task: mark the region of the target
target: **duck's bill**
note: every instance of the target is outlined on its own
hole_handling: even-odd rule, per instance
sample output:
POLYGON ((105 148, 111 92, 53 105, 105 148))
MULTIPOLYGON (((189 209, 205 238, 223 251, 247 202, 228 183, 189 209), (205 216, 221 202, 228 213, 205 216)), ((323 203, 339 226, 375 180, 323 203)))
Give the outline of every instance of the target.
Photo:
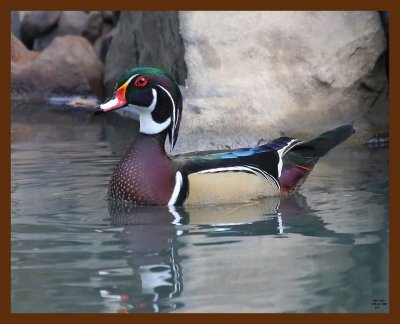
POLYGON ((127 106, 127 102, 125 98, 125 89, 118 89, 116 92, 114 97, 109 100, 98 106, 94 113, 99 114, 112 111, 118 109, 122 108, 126 106, 127 106))

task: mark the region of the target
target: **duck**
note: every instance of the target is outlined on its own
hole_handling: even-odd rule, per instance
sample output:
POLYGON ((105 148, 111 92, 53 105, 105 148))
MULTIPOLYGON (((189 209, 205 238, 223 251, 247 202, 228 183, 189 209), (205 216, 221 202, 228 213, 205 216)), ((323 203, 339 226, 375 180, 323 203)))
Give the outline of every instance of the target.
POLYGON ((163 205, 170 206, 216 204, 247 202, 263 197, 287 195, 298 190, 312 170, 318 160, 334 147, 344 141, 355 132, 352 125, 342 125, 326 132, 310 140, 305 141, 289 137, 280 137, 265 144, 252 147, 224 150, 187 153, 174 156, 171 155, 177 141, 181 122, 183 102, 180 89, 176 81, 165 71, 155 67, 136 67, 126 71, 117 82, 112 96, 95 108, 95 115, 106 113, 127 107, 134 110, 139 116, 139 132, 112 172, 108 193, 110 199, 123 201, 138 205, 163 205), (164 150, 168 139, 170 150, 169 154, 164 150))

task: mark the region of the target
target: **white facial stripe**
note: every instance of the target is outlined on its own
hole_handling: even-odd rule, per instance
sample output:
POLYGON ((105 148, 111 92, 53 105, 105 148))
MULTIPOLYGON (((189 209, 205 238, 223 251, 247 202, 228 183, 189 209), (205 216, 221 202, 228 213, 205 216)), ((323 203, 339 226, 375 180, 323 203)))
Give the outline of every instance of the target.
POLYGON ((182 178, 182 174, 178 171, 177 171, 175 179, 175 184, 173 192, 170 199, 168 203, 168 206, 173 206, 176 202, 181 189, 182 183, 183 182, 182 178))
POLYGON ((153 87, 152 91, 153 97, 152 103, 148 107, 144 106, 130 105, 128 106, 134 108, 139 112, 140 126, 140 133, 149 134, 158 134, 164 130, 170 125, 171 121, 171 117, 170 117, 162 123, 158 123, 154 121, 151 114, 154 110, 156 106, 157 102, 157 91, 153 87))
POLYGON ((162 123, 158 123, 153 120, 151 114, 144 114, 140 113, 139 115, 140 119, 140 133, 147 134, 157 134, 161 132, 167 128, 170 124, 171 123, 171 119, 170 117, 165 121, 162 123))
POLYGON ((128 86, 130 82, 131 82, 133 78, 137 76, 139 74, 136 74, 134 75, 125 82, 124 84, 128 84, 126 85, 128 86))
POLYGON ((168 90, 167 90, 163 87, 160 85, 156 85, 159 87, 168 95, 172 103, 173 109, 173 117, 172 121, 173 125, 172 130, 172 140, 174 137, 175 129, 176 127, 178 118, 177 118, 176 114, 176 110, 175 103, 171 95, 168 90))

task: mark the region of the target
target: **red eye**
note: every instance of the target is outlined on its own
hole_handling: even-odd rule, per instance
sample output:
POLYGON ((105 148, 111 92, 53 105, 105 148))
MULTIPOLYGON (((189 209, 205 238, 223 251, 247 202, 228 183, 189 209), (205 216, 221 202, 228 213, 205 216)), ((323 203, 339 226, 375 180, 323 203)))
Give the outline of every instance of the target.
POLYGON ((148 83, 148 79, 143 76, 140 76, 134 81, 134 85, 137 87, 143 87, 147 85, 148 83))

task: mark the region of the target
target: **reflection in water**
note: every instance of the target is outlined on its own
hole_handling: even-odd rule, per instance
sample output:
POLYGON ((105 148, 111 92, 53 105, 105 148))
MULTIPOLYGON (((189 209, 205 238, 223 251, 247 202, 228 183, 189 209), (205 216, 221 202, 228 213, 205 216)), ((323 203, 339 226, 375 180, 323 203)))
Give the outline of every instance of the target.
POLYGON ((129 309, 136 311, 171 311, 177 308, 179 304, 172 302, 172 298, 178 296, 183 288, 182 276, 180 263, 178 236, 183 232, 175 227, 181 218, 176 212, 172 212, 166 207, 146 206, 136 207, 130 204, 116 201, 109 201, 109 210, 112 226, 122 227, 122 231, 115 235, 117 239, 123 243, 122 248, 129 252, 130 256, 127 260, 128 266, 132 269, 134 292, 128 295, 129 309))
POLYGON ((210 206, 195 206, 170 209, 166 207, 138 207, 104 200, 113 167, 132 140, 137 123, 112 113, 97 119, 89 112, 72 108, 12 104, 11 186, 12 312, 388 312, 388 149, 340 148, 320 160, 302 188, 300 194, 285 198, 271 198, 238 205, 210 206), (372 304, 374 299, 385 300, 387 305, 377 309, 372 304))
MULTIPOLYGON (((172 311, 184 306, 184 302, 176 301, 184 289, 183 280, 185 276, 185 270, 181 265, 182 258, 178 252, 186 247, 184 240, 180 240, 180 236, 190 235, 194 232, 205 232, 207 237, 219 238, 217 242, 197 243, 197 245, 209 246, 240 243, 241 237, 271 235, 277 238, 301 231, 302 235, 329 237, 335 238, 337 242, 352 243, 352 236, 348 234, 341 234, 327 229, 326 224, 312 213, 312 209, 307 205, 306 198, 299 193, 285 198, 273 197, 238 205, 176 207, 136 206, 123 202, 110 200, 108 205, 112 225, 123 229, 114 236, 123 243, 122 248, 130 254, 128 265, 132 270, 132 292, 126 292, 115 300, 119 303, 119 309, 137 311, 172 311), (196 226, 197 230, 189 229, 186 225, 196 226), (297 226, 301 222, 301 229, 297 226)), ((106 299, 116 295, 106 290, 101 290, 102 297, 106 299)), ((102 271, 103 276, 110 273, 106 271, 102 271)))

